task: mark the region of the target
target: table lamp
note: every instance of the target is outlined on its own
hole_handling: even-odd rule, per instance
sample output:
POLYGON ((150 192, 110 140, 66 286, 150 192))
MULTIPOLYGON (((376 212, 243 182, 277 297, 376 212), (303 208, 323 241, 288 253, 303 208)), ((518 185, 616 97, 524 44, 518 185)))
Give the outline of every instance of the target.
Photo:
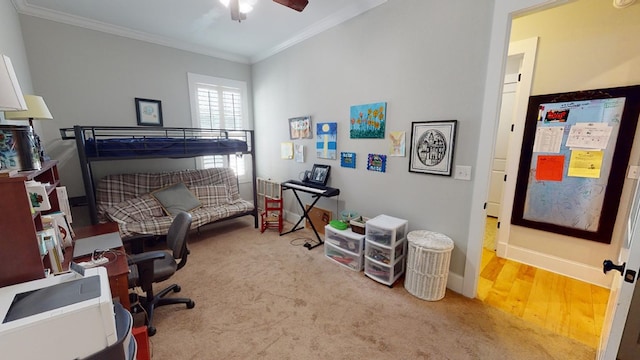
POLYGON ((8 110, 12 111, 19 110, 26 110, 27 106, 24 98, 13 67, 10 58, 5 55, 0 55, 0 111, 8 110))
POLYGON ((39 137, 33 129, 33 125, 32 121, 35 119, 42 120, 52 120, 53 118, 42 97, 33 95, 23 95, 27 106, 27 110, 21 111, 5 111, 5 119, 18 120, 29 120, 29 124, 32 129, 34 135, 35 145, 37 147, 41 162, 45 161, 44 147, 42 145, 39 137))

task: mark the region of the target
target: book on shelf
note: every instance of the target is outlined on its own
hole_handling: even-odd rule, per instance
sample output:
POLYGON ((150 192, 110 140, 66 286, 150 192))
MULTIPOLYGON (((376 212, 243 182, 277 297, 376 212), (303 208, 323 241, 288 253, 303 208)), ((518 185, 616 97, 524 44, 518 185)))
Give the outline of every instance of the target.
POLYGON ((48 255, 49 265, 53 273, 58 273, 63 271, 62 264, 63 264, 64 254, 55 230, 53 229, 44 229, 38 233, 39 239, 42 243, 41 247, 45 248, 48 255))
POLYGON ((18 174, 18 170, 16 169, 8 169, 2 168, 4 169, 0 169, 0 178, 6 177, 10 177, 14 176, 18 174))
POLYGON ((33 207, 36 211, 43 211, 52 209, 50 204, 46 188, 46 185, 36 181, 31 180, 26 182, 27 192, 30 200, 33 207))
POLYGON ((73 241, 72 239, 75 235, 70 225, 64 212, 60 211, 55 212, 40 216, 42 217, 43 228, 49 228, 54 229, 57 235, 62 247, 69 247, 73 245, 73 241))

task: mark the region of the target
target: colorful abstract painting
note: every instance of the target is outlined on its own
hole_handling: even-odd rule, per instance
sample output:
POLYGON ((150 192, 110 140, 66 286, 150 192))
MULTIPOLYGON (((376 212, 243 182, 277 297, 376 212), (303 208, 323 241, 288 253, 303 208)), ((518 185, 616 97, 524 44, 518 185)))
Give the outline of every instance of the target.
POLYGON ((386 119, 386 102, 379 102, 381 103, 376 103, 361 105, 351 106, 350 115, 350 138, 384 138, 386 119))
POLYGON ((316 132, 317 136, 316 143, 316 150, 318 158, 329 159, 337 160, 337 123, 318 123, 316 132))
POLYGON ((367 170, 372 171, 382 172, 386 172, 386 165, 387 157, 386 155, 378 154, 368 154, 367 165, 367 170))

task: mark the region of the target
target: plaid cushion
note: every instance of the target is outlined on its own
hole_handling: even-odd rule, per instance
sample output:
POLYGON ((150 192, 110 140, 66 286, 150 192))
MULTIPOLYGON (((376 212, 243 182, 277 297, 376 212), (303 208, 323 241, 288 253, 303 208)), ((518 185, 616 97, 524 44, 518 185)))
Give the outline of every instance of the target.
POLYGON ((112 220, 119 223, 129 223, 141 221, 151 218, 164 216, 164 213, 160 203, 150 194, 144 194, 139 197, 134 198, 124 201, 109 208, 106 211, 107 216, 112 220))
POLYGON ((115 205, 151 192, 155 190, 181 182, 190 188, 195 186, 212 185, 222 185, 227 187, 228 195, 232 203, 240 199, 238 184, 234 171, 229 168, 213 168, 197 170, 194 169, 170 172, 156 173, 114 174, 102 178, 98 183, 96 190, 96 201, 98 217, 101 222, 108 221, 106 210, 115 205))
MULTIPOLYGON (((192 216, 192 222, 191 229, 196 228, 212 222, 227 218, 231 216, 246 213, 253 210, 253 204, 247 201, 241 199, 229 204, 213 207, 202 207, 190 212, 192 216)), ((138 234, 146 234, 165 235, 170 227, 173 217, 169 216, 162 216, 150 218, 140 221, 133 222, 119 223, 120 232, 122 237, 129 237, 138 234)))
POLYGON ((195 195, 197 199, 201 202, 203 207, 214 207, 218 206, 232 203, 227 187, 223 185, 210 185, 206 186, 194 186, 189 188, 195 195))

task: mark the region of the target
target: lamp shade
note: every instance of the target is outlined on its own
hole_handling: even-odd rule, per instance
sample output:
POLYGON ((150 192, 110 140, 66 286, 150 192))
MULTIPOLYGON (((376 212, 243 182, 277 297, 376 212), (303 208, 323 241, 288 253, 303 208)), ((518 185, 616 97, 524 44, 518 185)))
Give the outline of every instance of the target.
POLYGON ((26 110, 27 106, 24 98, 13 67, 10 58, 5 55, 0 55, 0 111, 7 110, 26 110))
POLYGON ((5 111, 5 118, 13 120, 29 120, 33 119, 48 120, 52 120, 53 117, 48 108, 42 97, 33 95, 24 95, 24 99, 26 100, 27 110, 21 111, 5 111))

